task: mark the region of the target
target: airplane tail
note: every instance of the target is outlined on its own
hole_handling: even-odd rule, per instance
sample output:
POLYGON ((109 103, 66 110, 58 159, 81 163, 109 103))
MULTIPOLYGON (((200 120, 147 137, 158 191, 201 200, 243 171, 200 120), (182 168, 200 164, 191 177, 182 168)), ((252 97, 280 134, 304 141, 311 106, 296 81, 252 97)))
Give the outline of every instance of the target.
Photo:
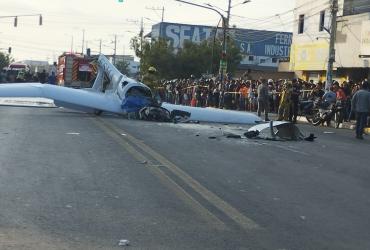
POLYGON ((103 91, 103 87, 105 75, 108 78, 109 82, 107 89, 116 90, 124 75, 107 59, 104 55, 100 54, 98 60, 98 74, 94 83, 92 89, 96 91, 101 92, 103 91))

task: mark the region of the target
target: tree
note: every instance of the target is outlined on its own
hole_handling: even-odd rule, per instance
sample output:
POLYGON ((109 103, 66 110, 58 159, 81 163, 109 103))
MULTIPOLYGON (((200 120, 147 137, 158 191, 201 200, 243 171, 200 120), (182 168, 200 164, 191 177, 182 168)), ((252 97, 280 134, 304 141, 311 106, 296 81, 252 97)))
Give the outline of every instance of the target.
POLYGON ((147 41, 140 41, 140 37, 136 37, 131 40, 131 48, 135 50, 136 55, 140 58, 140 63, 141 75, 145 75, 148 71, 149 67, 154 67, 157 71, 157 76, 160 78, 164 78, 177 77, 174 71, 176 67, 175 65, 176 61, 174 51, 170 44, 166 40, 162 39, 155 40, 150 43, 147 41))
MULTIPOLYGON (((199 77, 204 73, 218 74, 218 69, 222 51, 222 43, 218 40, 207 40, 199 44, 193 43, 189 41, 185 42, 183 48, 176 50, 171 46, 170 42, 162 38, 154 40, 150 43, 147 41, 140 41, 141 37, 136 37, 131 40, 131 47, 140 59, 141 74, 144 75, 149 67, 154 66, 157 70, 158 77, 167 79, 174 78, 188 78, 191 74, 199 77)), ((236 70, 242 58, 240 51, 233 40, 230 40, 228 44, 228 51, 227 55, 228 67, 228 71, 232 73, 236 70)))
POLYGON ((123 60, 122 61, 118 61, 115 66, 122 74, 126 75, 130 75, 129 64, 129 63, 123 60))
POLYGON ((5 54, 1 52, 0 53, 0 67, 1 71, 4 67, 6 67, 11 63, 14 61, 10 56, 5 54))

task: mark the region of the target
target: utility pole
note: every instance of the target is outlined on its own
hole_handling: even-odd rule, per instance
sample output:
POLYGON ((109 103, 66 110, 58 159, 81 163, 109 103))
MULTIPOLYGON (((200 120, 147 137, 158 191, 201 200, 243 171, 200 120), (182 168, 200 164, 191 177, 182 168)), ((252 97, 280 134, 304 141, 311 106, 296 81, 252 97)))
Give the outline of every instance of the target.
POLYGON ((227 25, 229 28, 230 23, 230 19, 231 9, 231 0, 229 0, 228 4, 227 17, 227 25))
POLYGON ((230 20, 231 6, 231 0, 229 0, 228 3, 227 16, 223 23, 223 51, 221 57, 220 65, 219 69, 219 73, 221 77, 221 81, 225 80, 224 79, 224 77, 227 73, 227 35, 229 27, 230 20))
POLYGON ((332 85, 333 81, 333 65, 335 61, 335 45, 337 26, 337 22, 338 4, 338 0, 331 0, 331 19, 330 38, 329 53, 327 70, 326 79, 326 84, 325 89, 328 91, 332 85))
POLYGON ((102 50, 102 39, 100 39, 99 48, 99 54, 101 54, 102 50))
POLYGON ((71 37, 71 53, 73 53, 74 39, 73 34, 71 37))
POLYGON ((162 10, 162 17, 161 21, 164 22, 164 15, 165 9, 163 5, 162 10))
POLYGON ((113 65, 117 64, 116 63, 116 55, 117 41, 117 35, 115 35, 114 46, 114 50, 113 61, 113 65))
MULTIPOLYGON (((150 7, 152 8, 146 7, 146 9, 147 9, 155 11, 155 12, 160 11, 162 12, 161 17, 161 21, 163 24, 164 20, 164 16, 165 10, 164 5, 162 8, 158 8, 150 7)), ((159 36, 159 38, 162 34, 162 25, 160 25, 159 36)))
POLYGON ((143 18, 141 18, 141 22, 140 35, 139 33, 140 37, 140 52, 142 55, 143 49, 143 33, 144 31, 143 18))
POLYGON ((85 29, 83 29, 82 43, 82 54, 84 54, 84 50, 85 36, 85 29))

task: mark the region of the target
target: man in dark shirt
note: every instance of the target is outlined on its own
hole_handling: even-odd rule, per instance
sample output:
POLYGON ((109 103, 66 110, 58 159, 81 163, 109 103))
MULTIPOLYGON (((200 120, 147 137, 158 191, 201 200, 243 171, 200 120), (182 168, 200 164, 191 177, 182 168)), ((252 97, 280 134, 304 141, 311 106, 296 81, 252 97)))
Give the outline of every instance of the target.
POLYGON ((258 108, 257 112, 259 117, 260 117, 262 112, 264 112, 265 117, 265 121, 266 121, 270 120, 268 118, 269 100, 268 89, 267 81, 266 80, 262 80, 262 83, 258 86, 257 91, 258 96, 257 98, 258 104, 258 108))
POLYGON ((325 93, 325 91, 323 89, 323 83, 321 82, 320 81, 312 91, 311 94, 311 98, 316 99, 321 99, 325 93))
POLYGON ((299 97, 301 93, 300 91, 300 87, 298 82, 297 79, 293 79, 292 82, 291 103, 290 101, 290 103, 291 105, 289 119, 290 122, 296 123, 298 114, 299 101, 299 97))
POLYGON ((356 138, 359 139, 363 139, 363 134, 367 121, 367 117, 370 111, 370 98, 369 85, 367 81, 364 81, 362 84, 361 89, 355 93, 353 97, 351 102, 352 104, 352 110, 356 115, 356 138))

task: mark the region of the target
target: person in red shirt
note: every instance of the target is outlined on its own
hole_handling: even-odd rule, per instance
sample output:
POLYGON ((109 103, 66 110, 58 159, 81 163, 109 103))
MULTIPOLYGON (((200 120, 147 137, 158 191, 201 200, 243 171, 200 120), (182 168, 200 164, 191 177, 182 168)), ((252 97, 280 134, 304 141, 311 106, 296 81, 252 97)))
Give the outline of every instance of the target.
POLYGON ((336 93, 336 107, 340 110, 339 123, 343 123, 343 120, 346 119, 346 108, 348 96, 346 94, 343 88, 341 87, 339 87, 339 83, 338 82, 334 82, 333 86, 334 90, 336 93))

